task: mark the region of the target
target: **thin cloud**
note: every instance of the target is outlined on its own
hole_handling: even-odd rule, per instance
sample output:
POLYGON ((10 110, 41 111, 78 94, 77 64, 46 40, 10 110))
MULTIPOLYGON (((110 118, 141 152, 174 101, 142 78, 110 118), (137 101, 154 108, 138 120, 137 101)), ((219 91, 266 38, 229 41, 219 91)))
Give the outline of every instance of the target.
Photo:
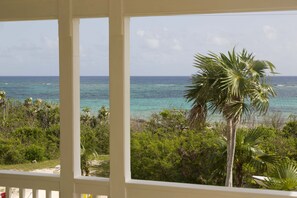
POLYGON ((222 36, 216 35, 211 37, 210 37, 209 41, 211 42, 209 43, 213 43, 212 44, 220 46, 229 45, 230 43, 229 39, 226 38, 222 36))
POLYGON ((144 37, 145 33, 145 31, 143 30, 139 30, 135 33, 140 37, 144 37))
POLYGON ((274 27, 267 25, 266 24, 263 28, 263 31, 266 38, 270 40, 273 40, 277 38, 277 31, 274 27))
POLYGON ((54 39, 52 39, 46 36, 43 36, 42 39, 45 44, 45 46, 49 49, 58 49, 58 38, 54 39))
POLYGON ((154 38, 147 38, 146 41, 147 46, 152 49, 156 49, 159 48, 160 44, 160 41, 158 39, 154 38))
POLYGON ((183 49, 181 45, 179 40, 175 39, 174 38, 173 43, 172 49, 177 51, 181 51, 183 49))

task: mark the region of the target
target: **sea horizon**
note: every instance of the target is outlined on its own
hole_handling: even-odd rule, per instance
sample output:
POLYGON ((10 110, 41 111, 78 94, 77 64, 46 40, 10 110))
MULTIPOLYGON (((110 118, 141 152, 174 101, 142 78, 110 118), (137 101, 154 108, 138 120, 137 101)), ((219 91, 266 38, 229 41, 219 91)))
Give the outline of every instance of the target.
MULTIPOLYGON (((194 74, 189 74, 191 75, 132 75, 129 77, 190 77, 194 74)), ((3 75, 5 76, 0 75, 0 77, 61 77, 58 75, 26 75, 3 75)), ((297 75, 269 75, 266 77, 297 77, 297 75)), ((109 77, 109 75, 80 75, 80 77, 109 77)))
MULTIPOLYGON (((130 92, 131 100, 130 110, 133 117, 142 118, 147 118, 153 113, 161 111, 164 109, 183 109, 187 110, 191 108, 191 104, 186 102, 184 95, 187 86, 191 85, 191 76, 131 76, 130 80, 131 88, 130 92)), ((0 76, 0 90, 4 90, 7 94, 7 98, 13 98, 17 100, 23 100, 30 97, 34 100, 38 98, 47 101, 55 103, 59 103, 59 76, 0 76)), ((278 95, 270 100, 270 112, 281 112, 285 115, 293 114, 297 116, 297 76, 269 76, 271 83, 274 87, 278 95)), ((103 106, 109 107, 109 76, 105 76, 80 76, 81 100, 80 108, 82 109, 88 107, 95 113, 103 106)))

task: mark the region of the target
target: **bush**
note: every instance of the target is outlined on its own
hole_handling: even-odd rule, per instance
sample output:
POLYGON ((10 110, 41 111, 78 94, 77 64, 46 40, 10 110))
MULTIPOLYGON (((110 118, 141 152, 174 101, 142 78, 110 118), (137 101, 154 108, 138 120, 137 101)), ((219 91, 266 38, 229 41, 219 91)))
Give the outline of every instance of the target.
POLYGON ((152 115, 147 123, 145 127, 146 129, 144 130, 154 133, 166 134, 169 135, 182 132, 185 129, 189 128, 188 123, 186 117, 186 111, 182 110, 172 109, 166 109, 162 111, 161 112, 152 114, 152 115))
POLYGON ((10 149, 9 149, 4 157, 4 163, 7 164, 17 164, 25 162, 24 156, 23 155, 20 151, 20 149, 15 149, 15 147, 11 146, 10 149))
POLYGON ((297 121, 295 120, 296 121, 291 121, 287 122, 283 128, 283 131, 286 137, 292 137, 297 138, 297 121))
POLYGON ((25 159, 32 162, 32 161, 36 160, 37 161, 41 161, 45 159, 45 149, 39 146, 35 145, 32 145, 28 146, 25 150, 25 159))
POLYGON ((218 165, 217 160, 221 159, 222 151, 220 136, 217 136, 214 132, 204 133, 198 133, 194 131, 188 130, 183 133, 184 134, 164 138, 158 134, 154 134, 146 132, 141 132, 132 134, 131 141, 131 166, 132 176, 134 179, 153 180, 176 182, 194 183, 219 185, 223 185, 224 178, 218 176, 224 169, 224 164, 218 165))
POLYGON ((12 133, 12 137, 15 138, 21 142, 21 144, 26 145, 35 144, 35 143, 39 144, 43 144, 46 143, 45 133, 40 129, 38 128, 24 127, 22 127, 17 129, 12 133))
POLYGON ((46 143, 43 144, 46 145, 46 157, 49 159, 55 159, 59 157, 60 149, 60 126, 57 124, 51 126, 45 130, 46 136, 46 143))
POLYGON ((185 112, 176 110, 166 110, 152 116, 145 126, 142 132, 133 132, 131 136, 131 165, 132 177, 135 179, 154 180, 176 182, 194 183, 223 185, 224 179, 221 174, 224 170, 225 164, 220 164, 218 159, 220 159, 225 148, 222 144, 221 134, 214 130, 206 128, 200 131, 189 130, 185 112))
POLYGON ((1 139, 0 137, 0 164, 14 164, 21 163, 25 161, 21 148, 18 146, 19 144, 20 143, 12 139, 1 139))
POLYGON ((109 124, 106 122, 99 122, 95 128, 87 124, 82 124, 81 127, 81 143, 87 153, 91 153, 95 152, 101 155, 104 155, 109 154, 109 124))

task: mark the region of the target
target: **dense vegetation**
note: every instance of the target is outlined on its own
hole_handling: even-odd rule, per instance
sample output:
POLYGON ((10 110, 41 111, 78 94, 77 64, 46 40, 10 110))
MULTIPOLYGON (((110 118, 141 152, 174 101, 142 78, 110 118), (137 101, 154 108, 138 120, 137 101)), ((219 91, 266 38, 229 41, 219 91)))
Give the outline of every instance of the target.
MULTIPOLYGON (((190 126, 187 119, 188 111, 171 109, 162 111, 152 115, 148 120, 131 120, 131 162, 132 178, 139 179, 218 185, 224 185, 226 173, 226 151, 227 147, 226 136, 227 127, 221 122, 208 124, 199 128, 190 126)), ((234 177, 234 186, 245 187, 259 187, 252 178, 253 175, 267 176, 270 180, 266 182, 264 187, 273 189, 296 190, 297 182, 296 170, 297 150, 297 117, 292 117, 285 123, 276 123, 272 117, 270 122, 266 119, 264 124, 260 124, 252 127, 242 123, 238 129, 236 149, 233 173, 234 177), (284 177, 291 177, 288 183, 281 179, 277 178, 275 172, 284 167, 289 169, 292 174, 287 171, 284 172, 284 177)), ((23 102, 5 99, 5 103, 1 103, 0 108, 0 164, 14 164, 59 158, 59 107, 55 104, 29 98, 23 102)), ((109 154, 109 112, 103 106, 96 115, 91 114, 89 109, 85 108, 81 115, 81 156, 83 175, 96 174, 102 176, 109 176, 108 157, 99 164, 90 163, 91 160, 96 159, 100 156, 109 154)))
MULTIPOLYGON (((157 114, 152 115, 150 119, 145 123, 141 131, 132 133, 131 151, 132 169, 132 176, 136 179, 142 179, 194 183, 216 185, 224 185, 226 173, 226 164, 227 146, 226 133, 227 127, 222 123, 211 123, 200 129, 190 127, 186 119, 186 112, 179 110, 165 110, 157 114)), ((257 187, 256 183, 252 178, 253 175, 267 176, 269 178, 274 176, 276 167, 283 167, 278 164, 290 164, 292 171, 295 175, 294 179, 290 180, 294 184, 289 187, 285 185, 280 188, 270 187, 274 189, 296 190, 297 184, 297 171, 296 167, 297 153, 297 141, 296 137, 297 125, 296 117, 292 117, 285 123, 280 123, 283 127, 277 128, 273 127, 274 121, 269 122, 265 121, 266 124, 260 124, 254 127, 246 127, 246 124, 242 124, 238 129, 236 143, 236 149, 233 173, 234 181, 234 186, 243 187, 257 187)), ((293 176, 292 175, 285 175, 282 179, 288 176, 293 176)), ((270 118, 274 120, 274 116, 270 118)))

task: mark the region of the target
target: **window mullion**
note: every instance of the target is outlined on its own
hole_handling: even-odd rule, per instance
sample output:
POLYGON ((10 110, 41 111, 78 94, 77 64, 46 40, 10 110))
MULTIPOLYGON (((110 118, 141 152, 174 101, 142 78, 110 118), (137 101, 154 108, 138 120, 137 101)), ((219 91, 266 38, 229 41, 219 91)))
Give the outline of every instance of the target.
POLYGON ((79 19, 73 19, 72 8, 72 0, 61 0, 59 3, 59 49, 60 73, 60 109, 61 133, 60 138, 61 162, 60 197, 73 197, 78 198, 79 194, 75 194, 74 178, 80 176, 80 84, 79 61, 79 19))
POLYGON ((131 180, 130 167, 130 89, 129 54, 130 49, 129 42, 129 18, 124 17, 123 10, 123 0, 110 0, 109 29, 109 40, 110 52, 109 56, 110 70, 110 112, 111 110, 110 119, 110 158, 110 196, 114 198, 126 198, 126 181, 131 180))

